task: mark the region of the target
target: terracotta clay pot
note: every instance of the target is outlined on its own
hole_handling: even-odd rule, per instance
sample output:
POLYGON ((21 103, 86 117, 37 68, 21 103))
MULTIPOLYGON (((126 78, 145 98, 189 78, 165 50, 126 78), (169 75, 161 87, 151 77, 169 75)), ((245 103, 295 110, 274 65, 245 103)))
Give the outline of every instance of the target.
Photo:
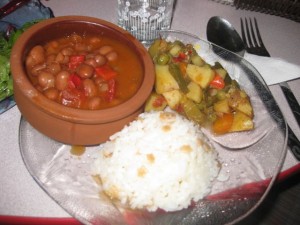
POLYGON ((15 100, 20 111, 27 121, 36 129, 47 136, 57 141, 72 145, 95 145, 105 141, 113 134, 121 129, 143 111, 143 106, 147 98, 150 94, 154 84, 155 74, 152 60, 143 45, 128 32, 109 22, 95 18, 79 16, 65 16, 46 20, 35 25, 22 34, 12 49, 11 58, 11 67, 14 83, 14 94, 15 100), (25 64, 25 59, 30 49, 38 44, 44 44, 49 41, 60 37, 74 33, 80 34, 89 34, 104 35, 118 40, 133 49, 138 56, 142 65, 144 71, 144 75, 142 83, 139 89, 133 97, 121 104, 108 109, 98 110, 84 110, 67 107, 48 99, 32 85, 26 73, 25 64))

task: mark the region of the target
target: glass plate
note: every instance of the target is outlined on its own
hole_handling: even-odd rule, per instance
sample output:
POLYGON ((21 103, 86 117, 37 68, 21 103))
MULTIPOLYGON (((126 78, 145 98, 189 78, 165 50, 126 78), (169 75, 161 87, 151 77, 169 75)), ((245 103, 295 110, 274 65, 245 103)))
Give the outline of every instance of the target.
MULTIPOLYGON (((53 15, 51 9, 46 7, 37 0, 32 0, 25 5, 0 20, 0 32, 5 32, 7 28, 10 24, 18 28, 22 27, 23 24, 27 22, 39 19, 46 19, 54 16, 53 15)), ((6 111, 12 107, 16 104, 12 95, 0 101, 0 114, 6 111)), ((8 3, 10 1, 8 0, 1 0, 0 5, 0 7, 8 3)))
POLYGON ((99 187, 91 176, 91 165, 95 159, 95 154, 100 150, 100 146, 87 147, 84 153, 80 157, 70 153, 71 147, 55 141, 43 135, 37 131, 22 117, 20 122, 19 141, 21 154, 28 170, 39 185, 60 205, 68 212, 84 224, 128 224, 132 225, 141 224, 223 224, 234 223, 242 219, 257 207, 267 194, 281 168, 286 152, 287 138, 286 123, 275 101, 260 75, 248 62, 236 55, 187 33, 176 31, 163 31, 161 37, 171 39, 178 39, 186 43, 193 43, 201 56, 209 63, 219 61, 228 71, 232 78, 236 79, 249 95, 254 108, 256 130, 219 136, 215 136, 207 131, 203 130, 211 140, 219 154, 219 159, 222 165, 220 173, 213 185, 211 194, 205 198, 196 202, 186 209, 170 213, 159 211, 152 213, 144 211, 131 211, 118 207, 103 195, 99 194, 99 187))

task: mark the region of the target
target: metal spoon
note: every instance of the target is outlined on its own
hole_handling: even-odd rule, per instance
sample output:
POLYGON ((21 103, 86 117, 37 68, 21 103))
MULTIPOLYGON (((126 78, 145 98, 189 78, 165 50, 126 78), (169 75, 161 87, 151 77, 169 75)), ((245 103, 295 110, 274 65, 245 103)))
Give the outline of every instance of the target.
MULTIPOLYGON (((235 53, 243 57, 245 53, 246 48, 244 43, 242 39, 238 33, 230 23, 225 19, 217 16, 213 16, 208 22, 207 27, 207 39, 211 42, 226 49, 235 53)), ((300 161, 300 143, 299 141, 289 126, 288 127, 288 144, 294 156, 300 161)))
POLYGON ((225 19, 218 16, 215 16, 209 19, 207 26, 207 39, 211 42, 226 49, 235 53, 241 56, 244 56, 245 50, 245 45, 243 41, 238 33, 232 25, 226 20, 225 19))

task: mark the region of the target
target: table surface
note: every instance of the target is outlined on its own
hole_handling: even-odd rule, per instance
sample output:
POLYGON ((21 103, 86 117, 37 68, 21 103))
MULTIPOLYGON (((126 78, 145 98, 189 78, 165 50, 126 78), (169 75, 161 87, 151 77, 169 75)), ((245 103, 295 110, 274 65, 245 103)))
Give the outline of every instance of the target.
MULTIPOLYGON (((17 107, 15 107, 0 115, 1 122, 0 137, 0 153, 1 157, 0 170, 0 215, 43 217, 70 217, 70 215, 66 212, 49 197, 38 185, 29 174, 22 160, 19 148, 18 137, 20 117, 20 113, 17 107)), ((208 0, 177 0, 171 28, 188 32, 197 35, 206 40, 206 25, 210 17, 218 15, 230 21, 240 33, 240 17, 254 17, 258 20, 261 33, 263 39, 266 47, 272 56, 281 58, 300 66, 300 23, 284 18, 261 13, 242 10, 238 10, 233 7, 208 0)), ((299 174, 277 185, 276 185, 265 202, 261 205, 260 212, 254 212, 255 218, 253 216, 245 220, 240 224, 300 224, 299 214, 300 210, 300 194, 296 194, 300 189, 300 179, 299 174), (281 207, 282 203, 285 207, 281 207)), ((78 0, 42 0, 41 2, 52 9, 55 16, 70 15, 83 15, 97 17, 111 22, 116 23, 116 10, 117 0, 88 0, 84 1, 78 0)), ((285 116, 287 121, 295 133, 298 138, 300 138, 300 129, 278 85, 271 85, 270 89, 285 116)), ((300 78, 289 83, 291 88, 300 103, 300 78)), ((292 164, 298 163, 289 152, 283 169, 287 168, 292 164)))

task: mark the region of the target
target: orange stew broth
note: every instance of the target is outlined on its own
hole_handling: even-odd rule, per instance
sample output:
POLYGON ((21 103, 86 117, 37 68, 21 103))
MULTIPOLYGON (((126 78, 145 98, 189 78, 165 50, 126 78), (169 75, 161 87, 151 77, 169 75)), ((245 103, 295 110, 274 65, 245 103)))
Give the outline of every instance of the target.
POLYGON ((81 36, 74 34, 67 37, 60 38, 49 42, 42 46, 35 46, 28 55, 26 59, 26 66, 29 77, 34 86, 48 98, 66 106, 83 109, 105 109, 119 104, 127 100, 136 93, 141 84, 143 77, 143 68, 137 55, 126 45, 116 40, 110 38, 99 36, 81 36), (75 59, 75 63, 72 63, 72 59, 75 59), (94 60, 100 58, 100 61, 94 60))

